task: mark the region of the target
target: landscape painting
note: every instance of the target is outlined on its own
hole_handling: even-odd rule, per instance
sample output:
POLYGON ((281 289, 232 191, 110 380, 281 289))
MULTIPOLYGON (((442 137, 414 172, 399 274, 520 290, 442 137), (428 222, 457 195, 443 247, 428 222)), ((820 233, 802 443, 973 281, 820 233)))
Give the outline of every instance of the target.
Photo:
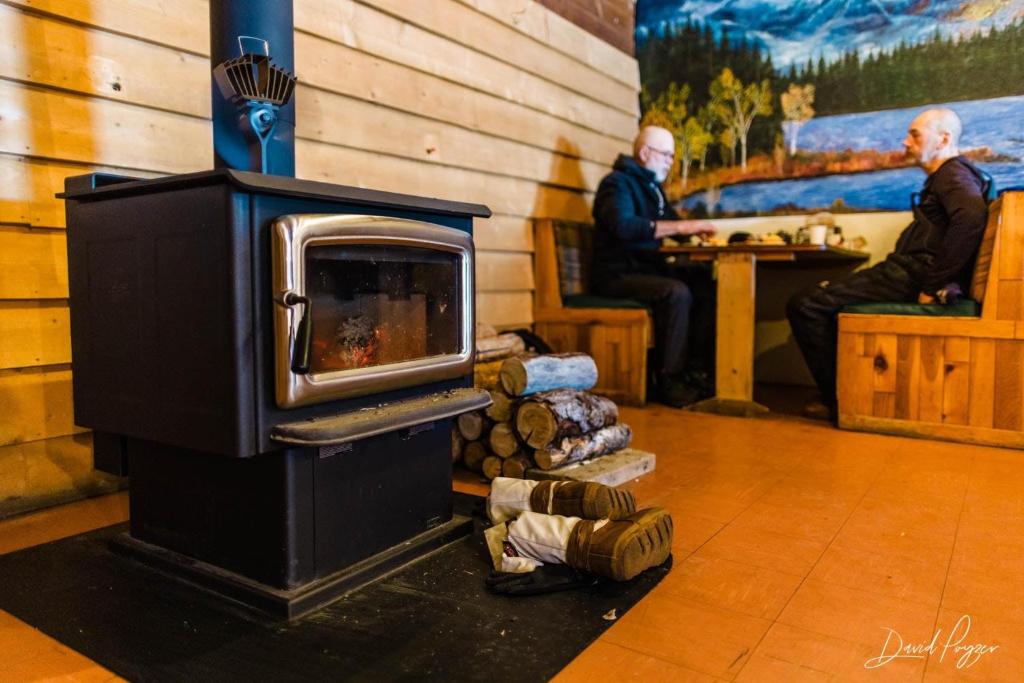
POLYGON ((942 106, 956 110, 965 126, 960 150, 994 177, 999 188, 1024 185, 1024 0, 639 0, 637 4, 637 54, 641 68, 643 122, 669 127, 677 136, 677 162, 666 189, 694 217, 717 217, 815 212, 904 211, 926 176, 906 160, 901 145, 912 117, 929 107, 942 106))

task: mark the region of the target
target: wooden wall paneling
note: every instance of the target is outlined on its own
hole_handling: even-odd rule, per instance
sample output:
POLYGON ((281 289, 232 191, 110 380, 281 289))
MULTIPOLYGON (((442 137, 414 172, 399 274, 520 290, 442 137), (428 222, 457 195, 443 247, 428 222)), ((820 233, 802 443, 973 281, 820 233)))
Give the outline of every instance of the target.
POLYGON ((896 395, 893 418, 917 421, 919 414, 920 353, 920 337, 916 335, 899 335, 897 339, 897 373, 896 395))
POLYGON ((208 55, 209 47, 208 0, 174 0, 173 4, 158 0, 74 0, 1 0, 6 4, 61 18, 66 18, 84 25, 140 38, 146 41, 186 50, 198 55, 208 55))
POLYGON ((423 161, 471 169, 577 189, 594 190, 608 170, 607 165, 581 159, 562 152, 521 143, 346 96, 300 85, 296 91, 299 116, 296 135, 301 138, 423 161))
POLYGON ((533 0, 458 0, 507 24, 543 43, 574 57, 600 71, 608 74, 620 82, 633 86, 639 91, 639 73, 635 60, 603 40, 583 31, 567 20, 548 11, 533 0))
MULTIPOLYGON (((296 3, 296 29, 346 44, 378 57, 400 63, 483 92, 500 93, 504 98, 576 123, 600 132, 620 136, 627 134, 637 117, 637 103, 626 88, 619 87, 590 95, 582 94, 490 55, 484 47, 470 48, 451 40, 443 33, 435 33, 364 4, 343 1, 328 3, 314 1, 296 3)), ((457 24, 464 14, 472 14, 466 7, 449 4, 457 12, 449 21, 457 24)), ((586 71, 581 65, 573 71, 586 71)))
POLYGON ((69 309, 66 300, 48 301, 0 301, 0 370, 6 369, 71 363, 69 309))
POLYGON ((573 220, 586 220, 590 215, 591 195, 516 179, 393 157, 384 157, 371 152, 298 140, 296 144, 296 160, 297 176, 308 179, 485 204, 498 213, 520 216, 558 216, 573 220))
POLYGON ((206 118, 210 117, 210 68, 208 58, 138 40, 131 37, 94 29, 0 5, 0 77, 34 83, 206 118))
POLYGON ((943 346, 943 338, 934 336, 923 336, 920 341, 921 371, 919 385, 919 421, 942 423, 944 369, 943 346))
MULTIPOLYGON (((602 163, 611 163, 617 154, 631 149, 631 140, 617 139, 557 117, 510 102, 497 94, 481 92, 359 51, 306 33, 296 33, 296 68, 301 82, 329 91, 380 103, 507 139, 519 141, 546 149, 556 149, 602 163)), ((632 130, 635 135, 635 121, 632 130)))
POLYGON ((92 433, 83 433, 0 447, 0 491, 3 495, 0 501, 0 516, 10 515, 48 505, 52 505, 93 495, 113 492, 123 487, 123 479, 92 470, 92 433))
POLYGON ((477 291, 504 290, 532 290, 534 286, 534 280, 532 258, 529 253, 499 252, 478 251, 476 264, 477 274, 477 291))
POLYGON ((995 341, 987 339, 971 339, 970 344, 970 371, 969 414, 968 421, 971 426, 989 428, 993 426, 994 415, 995 379, 996 368, 995 361, 995 341))
MULTIPOLYGON (((628 112, 637 112, 636 86, 616 80, 599 69, 584 63, 571 56, 540 42, 492 17, 452 0, 435 0, 431 2, 410 3, 405 0, 369 0, 373 7, 455 41, 516 65, 520 68, 593 98, 604 101, 628 112), (564 82, 566 73, 575 73, 571 82, 564 82)), ((296 4, 296 12, 301 15, 300 8, 313 6, 332 7, 312 0, 299 0, 296 4)))
POLYGON ((146 169, 173 173, 194 171, 213 166, 210 122, 198 118, 107 100, 91 98, 4 81, 0 81, 0 152, 84 163, 99 163, 117 167, 146 169))
POLYGON ((525 217, 494 214, 486 219, 474 218, 474 243, 478 249, 484 249, 496 251, 521 251, 530 252, 534 251, 533 221, 525 217))
POLYGON ((60 231, 0 226, 0 299, 65 299, 68 295, 66 241, 64 232, 60 231))
POLYGON ((0 415, 5 416, 0 422, 0 446, 66 435, 86 431, 74 425, 73 418, 70 366, 52 366, 44 368, 0 371, 0 415))
POLYGON ((1024 398, 1024 387, 1022 387, 1022 370, 1024 370, 1024 342, 1013 340, 997 340, 995 344, 995 363, 993 427, 997 429, 1022 430, 1022 398, 1024 398))
POLYGON ((501 328, 516 327, 528 327, 533 319, 532 306, 532 293, 528 291, 478 291, 476 297, 476 305, 477 321, 501 328))

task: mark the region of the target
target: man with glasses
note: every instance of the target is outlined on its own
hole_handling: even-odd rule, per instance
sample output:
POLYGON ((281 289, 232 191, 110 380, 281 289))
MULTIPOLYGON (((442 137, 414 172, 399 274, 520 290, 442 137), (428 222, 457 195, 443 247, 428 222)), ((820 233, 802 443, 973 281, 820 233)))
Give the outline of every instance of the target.
POLYGON ((654 318, 655 361, 652 366, 654 386, 660 401, 678 408, 705 396, 713 384, 710 370, 713 366, 714 291, 709 269, 703 265, 678 266, 670 265, 658 251, 660 239, 670 236, 711 236, 716 229, 706 221, 683 220, 668 202, 661 185, 668 176, 674 161, 675 141, 671 131, 655 126, 647 126, 640 131, 634 143, 632 156, 619 155, 610 174, 601 181, 596 194, 593 210, 596 225, 593 291, 605 296, 635 299, 651 307, 654 318))
POLYGON ((786 308, 794 336, 821 393, 821 401, 810 404, 804 410, 806 416, 835 421, 837 414, 836 378, 838 314, 845 306, 866 303, 889 303, 952 304, 962 292, 968 291, 976 257, 987 222, 987 202, 994 193, 993 180, 959 153, 961 123, 956 113, 948 109, 929 109, 913 119, 903 143, 907 157, 928 174, 921 192, 915 193, 912 201, 913 221, 901 234, 893 252, 880 263, 836 281, 825 281, 793 297, 786 308))

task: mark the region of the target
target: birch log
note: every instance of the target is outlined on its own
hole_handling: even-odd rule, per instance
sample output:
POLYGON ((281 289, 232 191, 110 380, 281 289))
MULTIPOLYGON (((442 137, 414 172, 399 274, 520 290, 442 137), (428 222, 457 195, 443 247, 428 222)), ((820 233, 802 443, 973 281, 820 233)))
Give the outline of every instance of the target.
POLYGON ((599 457, 628 447, 631 440, 631 430, 627 424, 618 423, 581 436, 564 438, 548 447, 537 450, 534 455, 535 462, 540 469, 547 470, 580 461, 599 457))
POLYGON ((578 390, 560 389, 534 395, 521 402, 516 412, 515 423, 516 431, 525 443, 532 448, 544 448, 558 439, 584 434, 616 423, 618 419, 617 405, 609 399, 578 390))
POLYGON ((505 392, 511 396, 526 396, 546 391, 563 388, 586 390, 596 385, 598 377, 597 367, 592 357, 582 353, 565 353, 509 358, 503 362, 500 372, 500 380, 505 392))

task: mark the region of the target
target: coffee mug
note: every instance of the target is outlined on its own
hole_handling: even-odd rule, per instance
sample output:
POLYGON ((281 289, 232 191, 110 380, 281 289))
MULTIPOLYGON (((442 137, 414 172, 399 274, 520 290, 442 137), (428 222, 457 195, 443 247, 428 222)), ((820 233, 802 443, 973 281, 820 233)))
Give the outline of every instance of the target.
POLYGON ((824 245, 826 241, 826 237, 828 232, 828 226, 821 224, 808 226, 809 243, 816 245, 824 245))

